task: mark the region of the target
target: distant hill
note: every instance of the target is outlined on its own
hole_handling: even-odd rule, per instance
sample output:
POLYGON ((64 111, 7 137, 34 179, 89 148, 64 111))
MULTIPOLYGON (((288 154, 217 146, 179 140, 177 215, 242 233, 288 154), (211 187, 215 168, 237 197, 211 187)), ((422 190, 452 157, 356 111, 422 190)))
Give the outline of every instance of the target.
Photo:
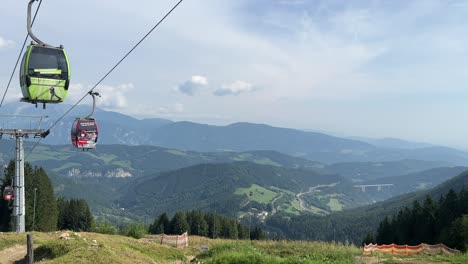
POLYGON ((213 211, 231 216, 240 216, 252 207, 271 213, 282 212, 289 214, 297 214, 302 211, 309 211, 319 214, 326 214, 334 210, 340 210, 368 202, 349 182, 337 175, 323 175, 312 171, 255 164, 248 162, 237 162, 225 164, 203 164, 136 179, 124 190, 119 203, 127 211, 135 215, 151 217, 162 212, 173 212, 177 210, 194 209, 213 211))
POLYGON ((429 190, 409 193, 381 202, 340 212, 336 212, 324 217, 319 217, 311 215, 303 215, 291 218, 287 218, 277 215, 267 220, 266 225, 274 232, 278 232, 289 238, 315 240, 332 241, 350 241, 357 244, 361 243, 366 235, 371 232, 375 232, 379 224, 387 215, 390 216, 398 212, 398 210, 406 206, 410 206, 414 200, 422 201, 426 196, 430 196, 434 199, 439 199, 440 195, 445 195, 451 188, 459 192, 463 186, 468 186, 468 170, 458 175, 429 190))
POLYGON ((350 139, 362 141, 373 145, 378 147, 387 148, 408 149, 414 149, 423 148, 434 147, 434 145, 425 143, 413 142, 412 142, 405 140, 394 138, 377 138, 377 139, 361 137, 350 137, 350 139))
MULTIPOLYGON (((317 170, 323 170, 324 164, 296 157, 289 156, 275 151, 223 152, 209 152, 203 153, 191 151, 184 151, 151 146, 102 145, 95 150, 89 151, 80 151, 69 145, 61 146, 39 144, 26 160, 34 165, 41 166, 64 177, 103 177, 114 178, 137 177, 148 174, 172 170, 203 163, 223 163, 241 161, 248 161, 259 164, 281 167, 317 170)), ((15 142, 11 140, 0 140, 0 165, 5 164, 14 157, 15 142)), ((29 153, 32 143, 26 142, 25 147, 25 154, 29 153)))
POLYGON ((360 182, 376 180, 375 182, 379 182, 381 178, 404 175, 417 172, 423 171, 434 168, 451 166, 453 164, 442 161, 430 161, 422 160, 402 159, 404 160, 373 162, 349 162, 332 164, 326 167, 326 170, 331 173, 336 173, 356 182, 360 182))
MULTIPOLYGON (((361 161, 391 161, 405 159, 410 159, 448 162, 455 165, 468 165, 468 154, 459 150, 442 147, 419 145, 412 147, 407 147, 409 143, 403 143, 398 140, 386 140, 384 144, 375 141, 374 145, 361 141, 337 137, 317 132, 307 132, 295 129, 281 128, 262 124, 242 123, 236 123, 225 126, 217 126, 201 124, 190 122, 174 122, 164 119, 145 119, 141 120, 121 114, 97 109, 95 116, 99 123, 100 131, 99 144, 151 145, 173 149, 196 151, 200 152, 231 151, 240 152, 258 150, 271 150, 324 163, 350 162, 361 161)), ((90 106, 80 105, 55 126, 43 143, 57 145, 70 144, 70 129, 74 118, 88 114, 90 106)), ((70 106, 61 104, 45 109, 35 109, 32 105, 19 108, 12 105, 6 105, 2 108, 4 113, 27 114, 45 114, 50 116, 41 126, 47 128, 61 116, 70 106)), ((32 126, 29 121, 20 124, 21 120, 13 120, 5 124, 11 127, 21 126, 26 127, 32 126)))
POLYGON ((386 177, 367 181, 359 184, 369 185, 376 184, 394 184, 390 187, 382 188, 380 191, 375 188, 367 188, 368 195, 379 201, 385 200, 402 194, 434 188, 438 185, 460 174, 465 171, 468 171, 468 167, 443 167, 441 168, 436 168, 419 172, 398 176, 386 177))

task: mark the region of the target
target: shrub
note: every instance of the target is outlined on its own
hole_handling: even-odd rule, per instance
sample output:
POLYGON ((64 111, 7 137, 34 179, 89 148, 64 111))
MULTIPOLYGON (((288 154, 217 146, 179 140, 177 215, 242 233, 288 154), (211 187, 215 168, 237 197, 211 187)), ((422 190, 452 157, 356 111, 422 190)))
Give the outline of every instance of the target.
POLYGON ((138 223, 133 223, 128 225, 127 225, 125 229, 125 235, 131 237, 138 239, 143 238, 147 233, 147 229, 144 224, 138 223))
POLYGON ((110 222, 106 221, 99 221, 101 222, 97 222, 95 228, 92 230, 97 233, 114 235, 117 234, 118 230, 117 227, 113 226, 110 222))

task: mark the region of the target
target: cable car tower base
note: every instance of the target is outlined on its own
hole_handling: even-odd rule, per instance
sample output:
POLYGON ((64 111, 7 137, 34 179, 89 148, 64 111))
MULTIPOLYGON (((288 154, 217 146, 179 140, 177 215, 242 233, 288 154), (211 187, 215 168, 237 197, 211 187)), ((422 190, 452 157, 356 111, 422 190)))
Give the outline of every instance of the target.
POLYGON ((13 185, 14 189, 13 213, 14 219, 14 226, 13 231, 17 233, 25 233, 25 197, 24 174, 24 155, 23 138, 26 137, 32 136, 35 138, 43 138, 48 135, 48 131, 41 129, 0 129, 0 138, 5 134, 9 135, 16 138, 16 150, 15 173, 14 181, 13 185))

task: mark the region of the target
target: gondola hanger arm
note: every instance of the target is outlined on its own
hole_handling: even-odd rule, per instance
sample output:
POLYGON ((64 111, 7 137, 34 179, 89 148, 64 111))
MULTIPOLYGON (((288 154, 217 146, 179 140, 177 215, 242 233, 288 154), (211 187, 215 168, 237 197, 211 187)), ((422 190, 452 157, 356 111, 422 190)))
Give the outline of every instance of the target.
POLYGON ((93 101, 93 105, 92 112, 87 116, 85 117, 88 118, 92 118, 90 117, 94 114, 96 105, 96 100, 95 98, 96 96, 101 97, 101 95, 97 92, 89 91, 88 94, 92 96, 93 101))
POLYGON ((33 34, 31 26, 31 12, 32 6, 34 2, 39 1, 37 0, 30 0, 29 5, 28 3, 27 20, 27 30, 29 35, 34 41, 43 46, 49 47, 53 47, 53 46, 46 43, 45 43, 39 39, 33 34))

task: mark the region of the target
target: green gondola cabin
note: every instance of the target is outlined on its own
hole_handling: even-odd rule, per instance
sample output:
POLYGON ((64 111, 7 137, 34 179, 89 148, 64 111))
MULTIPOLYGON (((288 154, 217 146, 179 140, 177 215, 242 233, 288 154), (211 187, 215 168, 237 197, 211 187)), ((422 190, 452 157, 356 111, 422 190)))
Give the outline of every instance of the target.
POLYGON ((23 96, 22 101, 30 102, 35 104, 40 103, 59 103, 64 101, 67 95, 70 81, 70 65, 65 50, 61 47, 53 47, 36 44, 30 44, 23 57, 20 70, 20 83, 23 96))

